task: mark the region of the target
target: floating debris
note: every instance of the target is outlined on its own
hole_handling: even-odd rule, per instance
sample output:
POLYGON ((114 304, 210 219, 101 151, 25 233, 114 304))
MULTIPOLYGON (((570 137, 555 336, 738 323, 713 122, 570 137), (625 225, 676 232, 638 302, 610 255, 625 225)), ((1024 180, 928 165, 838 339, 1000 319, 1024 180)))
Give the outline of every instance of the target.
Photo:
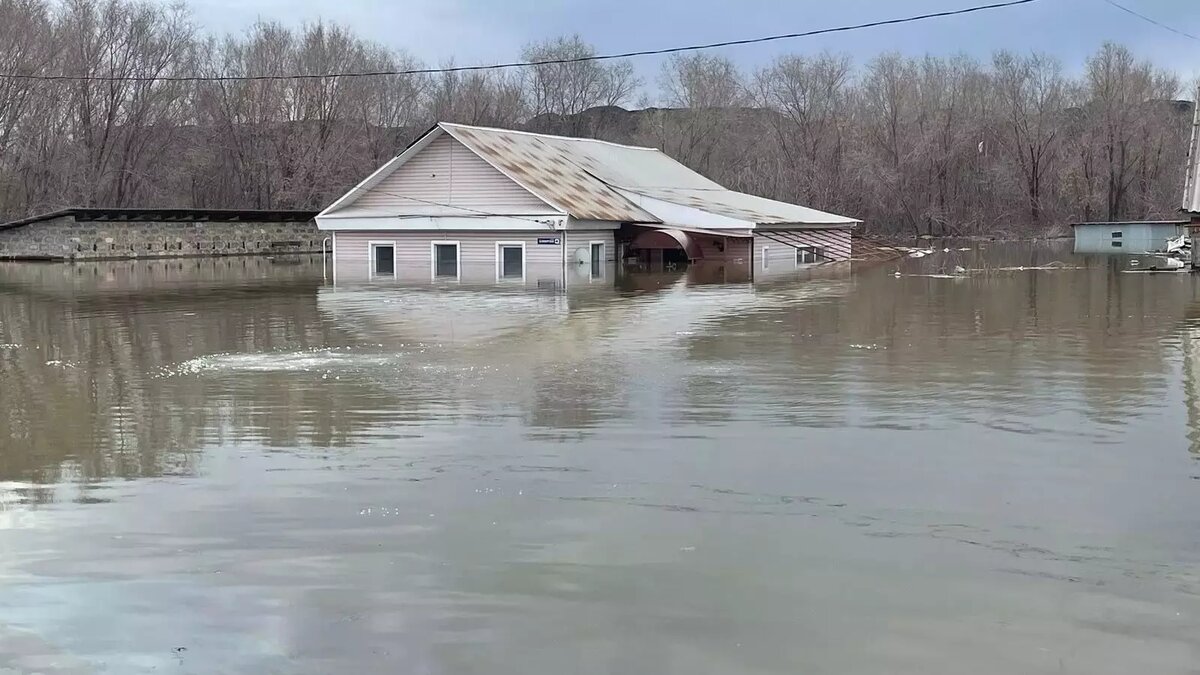
POLYGON ((1070 265, 1057 261, 1037 266, 994 267, 968 270, 968 272, 973 273, 1002 272, 1029 271, 1046 271, 1069 270, 1076 270, 1085 269, 1085 267, 1070 265))

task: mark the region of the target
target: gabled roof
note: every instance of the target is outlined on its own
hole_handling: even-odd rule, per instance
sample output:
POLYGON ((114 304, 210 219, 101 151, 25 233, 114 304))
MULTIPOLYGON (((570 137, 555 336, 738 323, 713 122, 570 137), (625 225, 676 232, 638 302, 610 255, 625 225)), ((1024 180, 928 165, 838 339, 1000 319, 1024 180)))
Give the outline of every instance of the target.
MULTIPOLYGON (((447 123, 440 123, 322 212, 320 216, 326 216, 351 206, 358 197, 367 193, 436 139, 446 133, 509 178, 561 213, 581 219, 619 222, 660 223, 656 217, 634 204, 600 180, 590 175, 542 140, 548 138, 524 133, 533 139, 521 138, 522 143, 515 144, 508 135, 501 137, 482 133, 500 131, 447 123)), ((505 132, 514 136, 522 132, 505 132)))
POLYGON ((827 227, 852 227, 859 220, 730 190, 692 170, 657 149, 623 145, 600 140, 564 137, 441 122, 405 151, 323 212, 323 216, 350 205, 354 199, 374 186, 439 135, 448 134, 504 174, 555 209, 579 219, 638 223, 688 225, 679 221, 692 209, 732 220, 724 224, 709 226, 752 228, 758 225, 789 225, 827 227), (684 207, 684 212, 655 202, 684 207))
POLYGON ((563 138, 529 133, 443 123, 438 126, 503 173, 549 204, 578 219, 623 222, 658 223, 659 219, 631 202, 581 165, 582 154, 571 151, 573 145, 605 143, 601 141, 582 141, 576 138, 571 145, 563 138))

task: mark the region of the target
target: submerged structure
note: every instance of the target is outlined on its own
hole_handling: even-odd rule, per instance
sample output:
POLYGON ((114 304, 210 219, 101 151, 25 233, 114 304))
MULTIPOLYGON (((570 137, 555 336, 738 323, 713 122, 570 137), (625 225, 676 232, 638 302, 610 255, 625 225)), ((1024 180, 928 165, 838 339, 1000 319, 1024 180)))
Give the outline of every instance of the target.
POLYGON ((1091 222, 1073 224, 1075 253, 1088 254, 1103 253, 1136 255, 1166 252, 1170 243, 1187 233, 1189 220, 1167 221, 1091 222))
POLYGON ((0 259, 77 261, 84 260, 246 255, 271 255, 320 252, 323 236, 316 228, 313 211, 162 208, 67 208, 7 223, 0 224, 0 259))
POLYGON ((606 267, 619 260, 664 267, 700 261, 722 261, 747 266, 755 276, 790 271, 815 263, 850 259, 852 230, 859 220, 730 190, 688 168, 658 150, 594 140, 440 123, 315 217, 319 228, 332 234, 334 280, 387 278, 413 281, 522 282, 561 278, 571 268, 590 278, 604 277, 606 267))

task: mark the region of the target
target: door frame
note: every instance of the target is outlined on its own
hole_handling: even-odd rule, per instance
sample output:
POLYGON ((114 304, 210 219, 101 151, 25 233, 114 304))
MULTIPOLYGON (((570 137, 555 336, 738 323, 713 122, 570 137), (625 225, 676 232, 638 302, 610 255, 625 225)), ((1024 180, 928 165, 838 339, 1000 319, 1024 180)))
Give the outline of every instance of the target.
POLYGON ((602 240, 589 240, 588 247, 589 256, 588 260, 589 268, 589 280, 604 279, 606 267, 607 241, 602 240), (601 247, 600 262, 599 268, 600 272, 599 275, 593 274, 592 261, 592 251, 597 244, 601 247))

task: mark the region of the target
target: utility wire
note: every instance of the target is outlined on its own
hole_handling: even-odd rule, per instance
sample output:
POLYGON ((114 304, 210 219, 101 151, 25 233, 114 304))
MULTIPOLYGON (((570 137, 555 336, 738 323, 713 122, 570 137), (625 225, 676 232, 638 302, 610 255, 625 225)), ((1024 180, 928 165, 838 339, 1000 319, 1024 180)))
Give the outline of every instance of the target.
POLYGON ((685 46, 607 54, 543 60, 500 63, 483 65, 317 74, 233 76, 133 76, 60 75, 0 73, 0 79, 55 81, 102 82, 127 81, 134 82, 157 81, 187 82, 263 81, 286 80, 322 80, 340 78, 433 74, 510 69, 619 59, 713 49, 722 47, 746 45, 851 31, 967 14, 1029 4, 1040 0, 1008 0, 1008 1, 899 18, 800 32, 685 46))
MULTIPOLYGON (((376 187, 371 189, 373 192, 411 201, 426 205, 435 206, 467 213, 469 217, 502 217, 525 221, 551 229, 551 225, 532 217, 491 212, 429 200, 422 199, 383 190, 376 187)), ((551 218, 562 217, 561 215, 547 214, 541 218, 551 218)), ((412 217, 428 217, 427 215, 417 214, 412 214, 412 217)), ((354 204, 350 204, 347 208, 351 208, 354 204)))
POLYGON ((1191 34, 1160 22, 1111 0, 1103 0, 1108 4, 1120 10, 1149 23, 1171 32, 1198 42, 1200 42, 1200 37, 1191 34))

